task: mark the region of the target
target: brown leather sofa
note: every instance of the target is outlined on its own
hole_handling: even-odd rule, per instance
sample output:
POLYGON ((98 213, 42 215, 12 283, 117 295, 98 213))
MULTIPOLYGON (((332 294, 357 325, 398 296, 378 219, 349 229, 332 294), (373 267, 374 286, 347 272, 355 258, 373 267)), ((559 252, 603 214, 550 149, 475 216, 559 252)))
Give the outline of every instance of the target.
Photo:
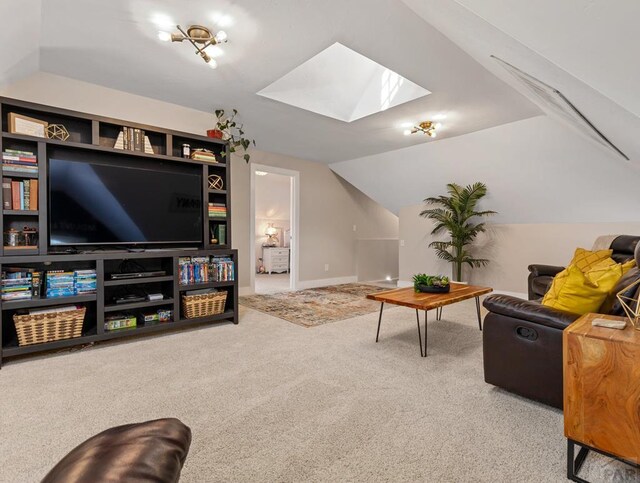
MULTIPOLYGON (((540 264, 533 264, 528 267, 529 271, 528 282, 528 300, 535 300, 541 299, 547 291, 554 277, 566 267, 540 264)), ((613 240, 609 247, 613 252, 611 257, 619 263, 627 261, 633 257, 636 246, 640 237, 628 235, 620 235, 613 240)))
POLYGON ((96 435, 79 445, 64 457, 43 479, 41 483, 90 483, 123 482, 150 483, 175 483, 179 481, 181 471, 189 450, 191 439, 191 430, 177 419, 169 418, 111 428, 96 435))
MULTIPOLYGON (((484 319, 483 330, 483 352, 485 381, 519 395, 559 408, 563 406, 562 342, 562 331, 580 316, 544 306, 537 302, 504 295, 494 295, 486 298, 482 305, 490 312, 484 319)), ((634 268, 625 275, 614 290, 619 291, 640 277, 640 270, 634 268)), ((635 253, 636 261, 640 263, 640 237, 626 237, 619 242, 632 243, 635 253)), ((614 315, 625 315, 617 299, 607 313, 614 315)), ((626 261, 632 257, 615 256, 618 262, 626 261)), ((638 294, 638 289, 634 288, 626 295, 633 296, 638 294)))

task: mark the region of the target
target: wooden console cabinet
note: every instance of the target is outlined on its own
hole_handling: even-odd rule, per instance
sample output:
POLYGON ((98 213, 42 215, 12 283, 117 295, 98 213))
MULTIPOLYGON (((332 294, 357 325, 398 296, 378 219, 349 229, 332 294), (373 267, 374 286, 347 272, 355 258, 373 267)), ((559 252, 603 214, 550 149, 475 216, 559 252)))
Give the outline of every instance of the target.
POLYGON ((0 365, 4 358, 57 349, 104 340, 153 333, 222 321, 238 322, 238 254, 231 247, 230 164, 228 160, 228 144, 224 141, 196 134, 187 133, 7 98, 0 98, 0 152, 16 153, 29 152, 38 158, 29 172, 20 172, 2 163, 2 177, 22 182, 26 179, 37 179, 37 209, 9 210, 5 204, 0 217, 0 232, 30 230, 38 232, 39 238, 28 246, 0 245, 0 271, 25 267, 38 271, 87 269, 96 271, 97 292, 72 297, 40 298, 0 301, 0 365), (108 246, 79 247, 71 253, 58 252, 49 242, 48 176, 50 159, 61 157, 73 159, 99 159, 104 163, 123 163, 151 170, 161 167, 180 168, 187 166, 202 176, 202 242, 199 246, 175 245, 144 247, 133 252, 108 246), (18 344, 13 315, 29 308, 46 308, 77 303, 87 308, 81 337, 22 346, 18 344), (182 257, 208 257, 231 260, 234 266, 235 278, 184 285, 179 276, 179 264, 182 257), (184 291, 214 287, 228 292, 223 314, 188 320, 182 310, 181 298, 184 291), (144 310, 173 309, 173 320, 161 323, 140 324, 136 327, 109 331, 104 326, 105 318, 120 311, 140 316, 144 310), (16 115, 66 127, 68 139, 54 139, 13 132, 11 120, 16 115), (118 139, 124 128, 143 130, 146 137, 146 150, 138 143, 138 150, 122 149, 118 139), (137 291, 148 294, 162 292, 163 299, 114 304, 118 294, 137 291), (113 279, 110 274, 118 272, 123 263, 140 267, 133 272, 156 272, 157 276, 132 279, 113 279), (183 158, 183 146, 188 144, 192 150, 201 148, 214 154, 217 162, 183 158), (208 203, 226 208, 226 214, 209 217, 208 203))
POLYGON ((568 477, 575 481, 584 481, 576 475, 590 448, 634 465, 640 464, 640 332, 629 325, 623 330, 618 330, 591 326, 595 317, 616 320, 626 320, 620 317, 605 316, 598 314, 586 314, 563 331, 564 387, 564 419, 565 435, 569 442, 568 477), (583 447, 577 459, 573 459, 573 443, 583 447))

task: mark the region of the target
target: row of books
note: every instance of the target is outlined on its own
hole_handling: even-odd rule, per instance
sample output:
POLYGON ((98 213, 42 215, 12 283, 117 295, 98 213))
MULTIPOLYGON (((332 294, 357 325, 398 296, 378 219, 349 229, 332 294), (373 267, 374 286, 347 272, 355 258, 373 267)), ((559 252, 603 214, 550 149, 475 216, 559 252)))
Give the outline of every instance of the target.
POLYGON ((39 185, 37 179, 16 180, 9 178, 2 178, 2 191, 3 209, 10 210, 38 210, 38 189, 39 185))
POLYGON ((213 203, 209 202, 208 205, 208 214, 209 218, 226 218, 227 214, 227 209, 225 203, 213 203))
POLYGON ((83 270, 65 271, 61 270, 47 271, 45 278, 46 295, 48 298, 90 294, 96 292, 97 284, 96 269, 87 269, 83 270))
POLYGON ((21 269, 17 268, 2 271, 2 279, 0 282, 0 299, 9 301, 29 299, 39 296, 41 282, 42 272, 36 271, 32 269, 21 269))
POLYGON ((126 150, 143 152, 149 154, 154 154, 153 149, 148 137, 145 135, 145 131, 141 129, 128 127, 122 127, 122 129, 113 148, 126 150))
POLYGON ((214 153, 208 150, 202 149, 194 149, 191 153, 190 158, 194 160, 203 161, 211 163, 216 163, 218 162, 214 153))
POLYGON ((179 276, 180 284, 185 285, 210 282, 225 281, 235 281, 235 266, 233 260, 227 257, 179 257, 179 276))
POLYGON ((2 153, 2 162, 4 171, 20 173, 36 174, 38 170, 36 155, 32 152, 19 150, 5 149, 2 153))

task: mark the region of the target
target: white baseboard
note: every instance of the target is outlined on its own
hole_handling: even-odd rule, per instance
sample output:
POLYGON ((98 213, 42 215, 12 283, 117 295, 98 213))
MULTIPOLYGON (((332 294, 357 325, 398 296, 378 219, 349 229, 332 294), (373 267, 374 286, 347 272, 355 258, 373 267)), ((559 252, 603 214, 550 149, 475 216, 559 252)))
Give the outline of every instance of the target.
POLYGON ((297 285, 297 290, 307 289, 321 287, 333 285, 337 285, 357 282, 357 276, 346 276, 348 277, 343 277, 323 279, 312 280, 306 281, 299 281, 297 285))
POLYGON ((402 280, 398 280, 397 284, 398 288, 402 288, 409 287, 413 286, 413 282, 411 281, 402 280))

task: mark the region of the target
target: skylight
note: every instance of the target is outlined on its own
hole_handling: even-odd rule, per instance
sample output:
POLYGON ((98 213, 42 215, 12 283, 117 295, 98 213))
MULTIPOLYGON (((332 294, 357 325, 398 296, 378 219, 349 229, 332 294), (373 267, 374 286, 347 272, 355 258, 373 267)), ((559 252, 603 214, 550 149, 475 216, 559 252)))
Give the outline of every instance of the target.
POLYGON ((397 73, 350 49, 339 43, 335 43, 260 91, 259 95, 316 113, 346 122, 354 121, 430 94, 430 91, 408 80, 397 73))

